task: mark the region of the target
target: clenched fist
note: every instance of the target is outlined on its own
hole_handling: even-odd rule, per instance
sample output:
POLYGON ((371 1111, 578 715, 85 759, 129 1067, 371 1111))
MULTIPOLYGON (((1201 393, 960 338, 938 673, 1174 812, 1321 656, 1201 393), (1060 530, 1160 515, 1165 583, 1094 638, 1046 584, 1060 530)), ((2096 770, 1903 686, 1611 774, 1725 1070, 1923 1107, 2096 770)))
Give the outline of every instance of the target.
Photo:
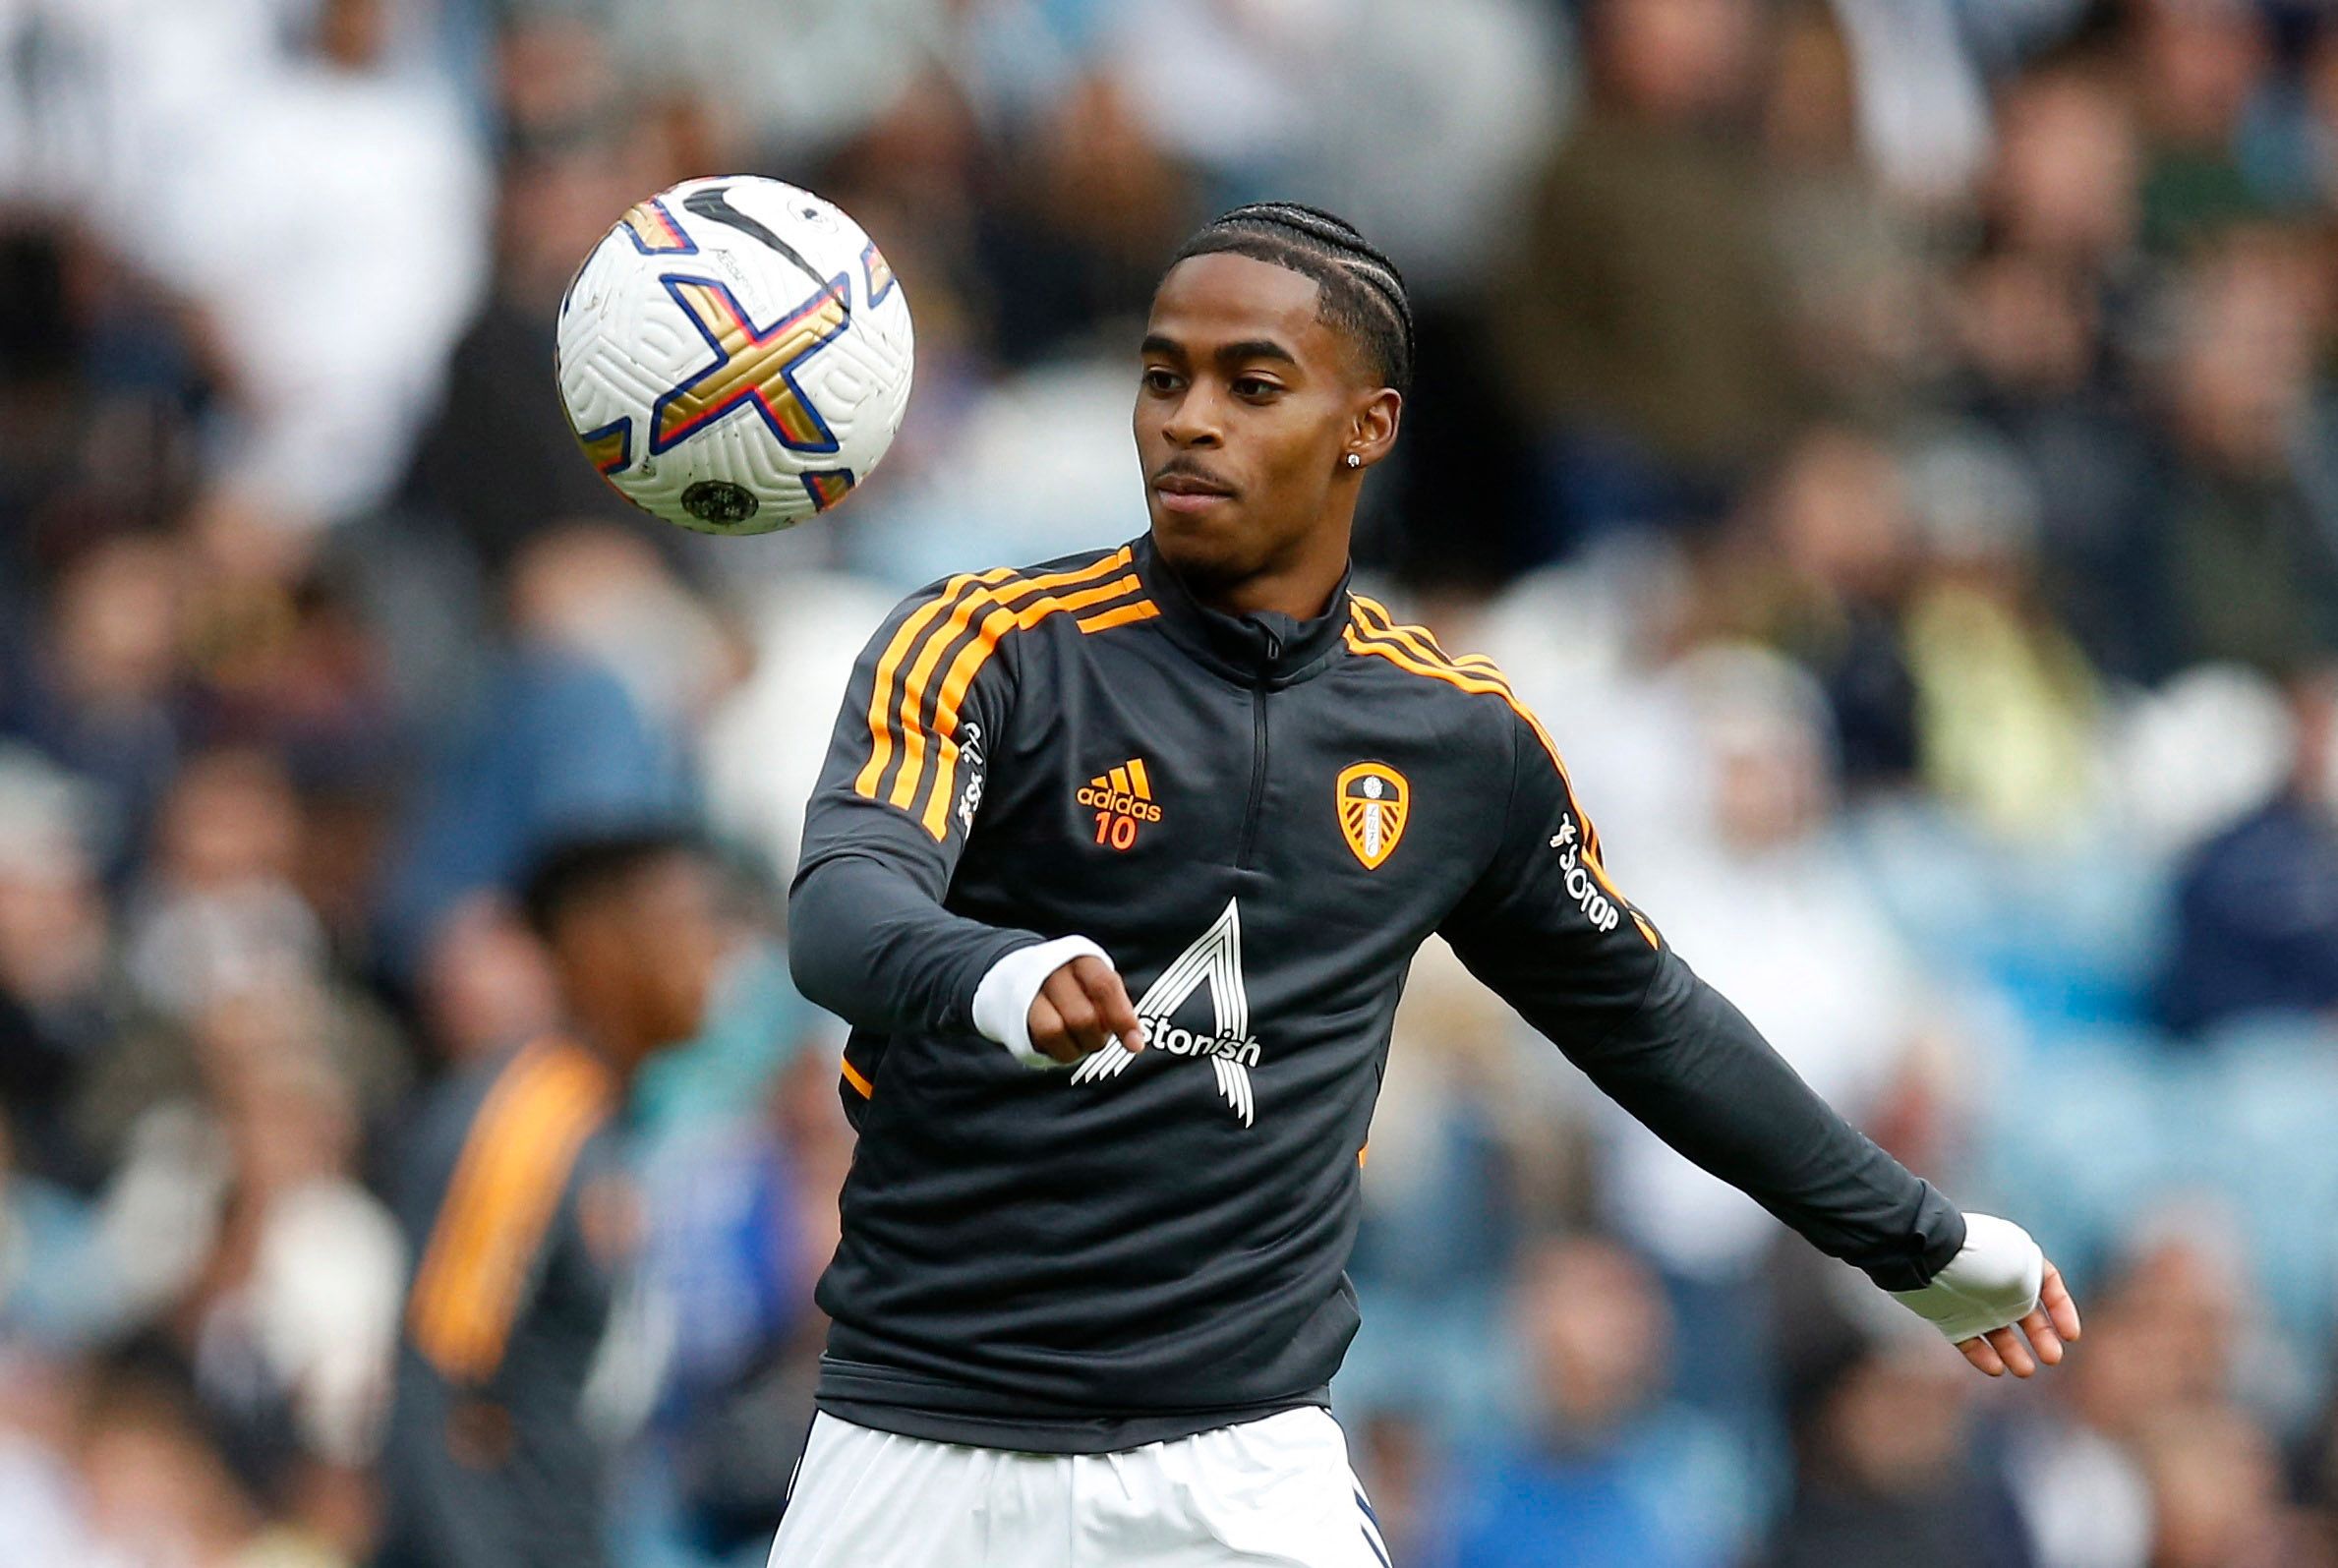
POLYGON ((1109 958, 1098 944, 1083 936, 1067 936, 1013 951, 995 962, 982 979, 973 998, 972 1016, 978 1033, 1003 1045, 1017 1062, 1033 1070, 1050 1070, 1081 1061, 1115 1039, 1131 1053, 1143 1049, 1143 1027, 1109 958))
POLYGON ((1132 1052, 1143 1049, 1143 1028, 1119 975, 1105 961, 1083 955, 1065 963, 1048 976, 1029 1008, 1026 1022, 1031 1048, 1058 1063, 1069 1064, 1101 1048, 1114 1038, 1132 1052))

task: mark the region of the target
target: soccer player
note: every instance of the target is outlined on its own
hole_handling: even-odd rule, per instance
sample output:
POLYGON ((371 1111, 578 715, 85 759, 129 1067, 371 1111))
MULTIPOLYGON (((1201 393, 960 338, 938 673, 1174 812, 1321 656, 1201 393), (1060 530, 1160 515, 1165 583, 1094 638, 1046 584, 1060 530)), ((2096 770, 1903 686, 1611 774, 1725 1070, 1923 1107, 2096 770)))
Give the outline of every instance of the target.
POLYGON ((1035 567, 961 574, 910 598, 883 624, 858 663, 807 823, 791 906, 791 962, 803 992, 851 1022, 839 1088, 858 1134, 837 1253, 816 1293, 833 1321, 808 1443, 772 1557, 774 1568, 1164 1568, 1235 1563, 1387 1568, 1382 1540, 1327 1408, 1327 1385, 1359 1321, 1345 1267, 1359 1221, 1359 1170, 1406 964, 1432 932, 1644 1124, 1943 1328, 1981 1371, 2030 1374, 2080 1328, 2061 1279, 2017 1226, 1958 1209, 1822 1104, 1611 882, 1550 738, 1485 659, 1451 654, 1349 586, 1349 536, 1361 479, 1394 444, 1413 352, 1410 307, 1396 269, 1343 221, 1305 206, 1241 206, 1189 240, 1157 288, 1144 340, 1134 423, 1152 525, 1141 540, 1035 567))
POLYGON ((418 1257, 399 1350, 395 1398, 383 1458, 388 1513, 378 1568, 592 1568, 607 1563, 601 1448, 588 1426, 584 1396, 635 1241, 630 1194, 620 1170, 612 1120, 636 1070, 660 1049, 698 1032, 724 943, 717 872, 689 840, 661 830, 583 838, 554 850, 531 872, 521 900, 556 970, 567 1030, 521 1044, 451 1080, 429 1102, 407 1139, 398 1207, 418 1257))

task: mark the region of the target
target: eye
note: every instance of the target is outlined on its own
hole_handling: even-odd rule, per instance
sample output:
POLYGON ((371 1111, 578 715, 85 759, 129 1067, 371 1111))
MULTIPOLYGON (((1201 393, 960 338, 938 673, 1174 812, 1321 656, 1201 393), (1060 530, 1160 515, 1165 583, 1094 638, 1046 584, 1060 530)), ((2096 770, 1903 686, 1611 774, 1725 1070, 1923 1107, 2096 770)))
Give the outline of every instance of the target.
POLYGON ((1263 400, 1283 390, 1280 384, 1264 377, 1253 375, 1237 377, 1231 384, 1237 395, 1250 400, 1263 400))
POLYGON ((1145 389, 1156 394, 1165 394, 1175 391, 1179 380, 1173 372, 1160 367, 1148 367, 1142 374, 1142 383, 1145 389))

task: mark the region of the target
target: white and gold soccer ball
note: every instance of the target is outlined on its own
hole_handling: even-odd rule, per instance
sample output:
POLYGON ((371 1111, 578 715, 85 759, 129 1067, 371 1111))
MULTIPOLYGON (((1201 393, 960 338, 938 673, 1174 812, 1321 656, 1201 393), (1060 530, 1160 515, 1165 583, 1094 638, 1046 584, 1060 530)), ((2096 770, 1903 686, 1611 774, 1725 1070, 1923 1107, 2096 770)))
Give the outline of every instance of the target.
POLYGON ((635 204, 587 257, 560 303, 555 370, 567 416, 588 460, 625 496, 654 515, 698 532, 731 535, 763 533, 793 526, 837 504, 877 466, 897 434, 912 386, 913 333, 905 294, 876 245, 843 210, 807 192, 767 177, 730 176, 686 181, 635 204))

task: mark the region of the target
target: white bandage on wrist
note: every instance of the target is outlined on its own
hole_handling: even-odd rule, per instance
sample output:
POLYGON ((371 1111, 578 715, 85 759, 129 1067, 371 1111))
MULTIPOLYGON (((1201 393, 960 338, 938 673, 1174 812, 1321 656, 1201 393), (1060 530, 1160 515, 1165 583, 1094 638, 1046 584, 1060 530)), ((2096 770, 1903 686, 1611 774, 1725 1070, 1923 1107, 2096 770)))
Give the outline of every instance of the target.
POLYGON ((1918 1290, 1890 1293, 1956 1343, 2010 1326, 2038 1308, 2045 1260, 2039 1248, 2025 1231, 2009 1221, 1985 1214, 1967 1213, 1965 1244, 1930 1284, 1918 1290))
POLYGON ((977 1031, 987 1038, 1002 1044, 1016 1061, 1026 1068, 1041 1070, 1064 1066, 1032 1048, 1028 1032, 1029 1011, 1049 975, 1078 957, 1093 957, 1112 968, 1111 958, 1098 944, 1082 936, 1067 936, 1014 951, 994 962, 978 984, 972 1003, 972 1018, 977 1031))

